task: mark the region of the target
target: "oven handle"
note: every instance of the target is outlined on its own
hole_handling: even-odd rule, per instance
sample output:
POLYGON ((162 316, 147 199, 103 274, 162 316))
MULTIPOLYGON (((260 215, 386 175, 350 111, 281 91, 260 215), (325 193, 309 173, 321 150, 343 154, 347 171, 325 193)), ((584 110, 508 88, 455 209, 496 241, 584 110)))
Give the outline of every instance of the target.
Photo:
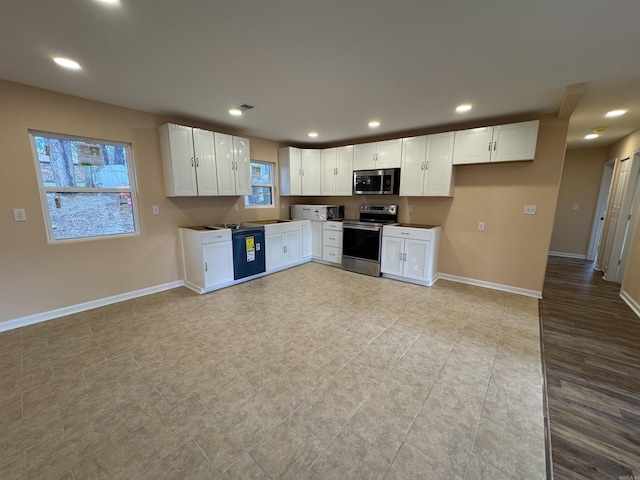
POLYGON ((343 229, 363 230, 368 231, 380 231, 381 229, 380 227, 368 226, 360 226, 344 225, 343 223, 343 229))

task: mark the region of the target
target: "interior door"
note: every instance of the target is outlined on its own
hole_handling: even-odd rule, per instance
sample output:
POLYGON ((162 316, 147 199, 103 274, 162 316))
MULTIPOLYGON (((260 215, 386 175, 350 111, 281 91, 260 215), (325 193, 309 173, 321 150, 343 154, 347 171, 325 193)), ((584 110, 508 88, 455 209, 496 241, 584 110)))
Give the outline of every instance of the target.
POLYGON ((612 251, 618 225, 618 221, 626 187, 628 180, 628 175, 631 162, 629 158, 622 160, 617 180, 610 214, 610 218, 607 230, 607 236, 604 248, 602 267, 605 279, 609 281, 608 270, 612 261, 617 262, 618 259, 612 260, 612 251))

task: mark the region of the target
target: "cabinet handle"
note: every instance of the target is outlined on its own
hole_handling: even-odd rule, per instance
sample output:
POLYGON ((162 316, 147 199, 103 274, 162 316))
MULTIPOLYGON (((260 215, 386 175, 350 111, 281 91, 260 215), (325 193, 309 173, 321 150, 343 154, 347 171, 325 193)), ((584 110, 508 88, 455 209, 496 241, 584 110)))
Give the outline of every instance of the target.
POLYGON ((493 149, 495 152, 496 148, 496 143, 498 142, 493 142, 493 149))
POLYGON ((191 162, 193 168, 194 166, 194 159, 195 158, 191 157, 191 162))
POLYGON ((402 261, 403 259, 403 255, 401 251, 399 254, 399 260, 402 261))
POLYGON ((286 253, 287 251, 287 246, 283 246, 283 252, 286 253))
POLYGON ((407 256, 405 252, 403 260, 404 261, 406 262, 407 256))
POLYGON ((492 142, 489 142, 488 149, 489 153, 491 150, 491 146, 492 142))
POLYGON ((208 270, 208 265, 206 261, 205 263, 205 272, 209 271, 208 270))
POLYGON ((408 235, 411 233, 407 232, 401 232, 401 235, 408 235))
POLYGON ((429 162, 427 160, 425 163, 425 170, 428 170, 429 166, 429 162))
POLYGON ((196 157, 196 167, 199 167, 199 159, 200 158, 196 157))

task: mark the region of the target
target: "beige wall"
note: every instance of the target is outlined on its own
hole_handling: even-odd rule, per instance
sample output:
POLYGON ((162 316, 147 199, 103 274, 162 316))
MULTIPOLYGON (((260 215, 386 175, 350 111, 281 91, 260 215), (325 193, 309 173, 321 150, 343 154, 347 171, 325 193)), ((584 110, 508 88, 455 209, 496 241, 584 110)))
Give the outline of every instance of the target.
MULTIPOLYGON (((0 81, 0 271, 0 322, 177 281, 182 278, 178 257, 176 229, 180 226, 190 226, 212 222, 253 220, 272 218, 280 213, 277 209, 244 209, 243 197, 166 198, 164 193, 157 127, 171 119, 29 87, 4 81, 0 81), (133 237, 51 245, 47 241, 34 164, 27 129, 69 134, 131 143, 135 162, 142 234, 133 237), (27 222, 14 222, 12 208, 26 208, 27 222), (152 205, 160 206, 160 215, 151 215, 152 205), (233 203, 238 203, 241 209, 235 213, 233 203)), ((276 162, 278 143, 251 137, 251 158, 276 162)))
MULTIPOLYGON (((634 301, 636 305, 640 305, 640 225, 635 225, 635 232, 630 249, 629 256, 621 289, 634 301)), ((609 148, 609 158, 620 160, 633 156, 634 152, 640 150, 640 128, 609 148)), ((614 174, 616 176, 617 170, 614 174)))
POLYGON ((607 148, 574 149, 567 150, 563 168, 552 236, 550 250, 554 252, 586 256, 595 212, 604 165, 608 158, 607 148), (573 209, 573 204, 578 204, 578 210, 573 209))
MULTIPOLYGON (((347 218, 357 218, 359 204, 364 203, 399 203, 399 218, 403 222, 443 225, 443 233, 440 257, 440 272, 462 277, 540 292, 543 284, 566 142, 567 121, 544 116, 541 120, 535 161, 530 162, 457 166, 454 198, 378 196, 336 197, 329 199, 325 197, 283 197, 281 201, 291 203, 345 203, 347 218), (537 204, 537 214, 533 216, 523 215, 524 204, 537 204), (487 223, 484 233, 476 229, 479 221, 487 223), (413 205, 413 212, 409 214, 408 205, 413 205)), ((508 123, 510 119, 501 119, 500 123, 508 123)), ((417 131, 412 134, 430 133, 417 131)))

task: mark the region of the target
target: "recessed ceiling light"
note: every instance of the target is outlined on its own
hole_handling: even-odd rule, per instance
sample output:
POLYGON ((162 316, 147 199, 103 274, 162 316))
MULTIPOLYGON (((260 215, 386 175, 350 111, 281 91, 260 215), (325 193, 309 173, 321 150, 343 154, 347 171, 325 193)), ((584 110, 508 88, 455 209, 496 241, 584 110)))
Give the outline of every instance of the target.
POLYGON ((461 113, 467 112, 471 110, 472 109, 472 105, 470 104, 462 104, 456 107, 456 112, 461 113))
POLYGON ((626 110, 622 109, 617 109, 619 110, 614 110, 607 112, 605 116, 608 117, 617 117, 625 114, 626 112, 626 110))
POLYGON ((594 133, 590 134, 585 135, 584 139, 589 140, 595 139, 599 137, 599 135, 594 133))
POLYGON ((232 108, 227 112, 233 116, 241 116, 243 115, 243 111, 241 109, 237 108, 232 108))
POLYGON ((67 58, 61 57, 54 57, 53 60, 58 65, 68 69, 75 70, 81 70, 82 67, 81 67, 79 63, 73 60, 67 58))
POLYGON ((308 135, 309 137, 314 138, 318 137, 318 133, 316 132, 309 132, 308 135))
POLYGON ((371 128, 376 128, 380 126, 380 122, 376 120, 375 120, 368 122, 368 126, 371 128))
POLYGON ((120 0, 96 0, 99 1, 101 3, 112 5, 118 5, 120 4, 120 0))

